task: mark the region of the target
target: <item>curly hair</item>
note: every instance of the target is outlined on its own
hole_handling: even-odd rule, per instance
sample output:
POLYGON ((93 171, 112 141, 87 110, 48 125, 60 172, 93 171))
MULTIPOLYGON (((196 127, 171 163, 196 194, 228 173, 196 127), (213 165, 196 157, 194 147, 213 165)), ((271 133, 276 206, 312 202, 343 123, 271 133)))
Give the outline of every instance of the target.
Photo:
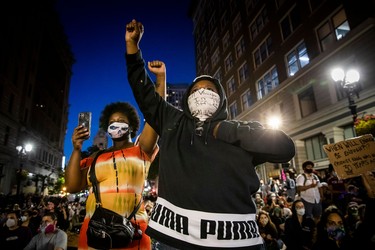
POLYGON ((106 131, 109 124, 109 120, 110 116, 114 113, 119 112, 123 114, 127 117, 129 121, 129 125, 131 129, 131 138, 134 138, 136 135, 140 125, 140 120, 137 112, 135 108, 130 104, 126 102, 115 102, 107 105, 105 107, 101 113, 101 115, 99 121, 99 127, 104 130, 106 131))

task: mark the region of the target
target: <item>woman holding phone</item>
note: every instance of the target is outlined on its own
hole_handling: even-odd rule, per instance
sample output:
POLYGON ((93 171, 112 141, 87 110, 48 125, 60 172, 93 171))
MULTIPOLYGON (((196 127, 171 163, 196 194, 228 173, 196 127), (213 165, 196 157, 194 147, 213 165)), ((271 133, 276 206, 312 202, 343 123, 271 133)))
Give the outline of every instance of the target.
MULTIPOLYGON (((95 171, 100 189, 100 194, 102 207, 109 209, 125 217, 129 216, 142 199, 142 195, 144 182, 147 177, 150 165, 158 151, 157 141, 159 137, 152 128, 146 123, 142 132, 134 142, 132 140, 137 134, 140 124, 139 117, 135 108, 127 102, 115 102, 106 106, 102 112, 99 122, 100 128, 107 130, 109 136, 112 140, 112 146, 100 153, 95 164, 95 171)), ((68 192, 75 193, 85 189, 91 185, 88 175, 89 171, 97 152, 85 159, 81 159, 81 154, 83 141, 87 139, 89 135, 89 130, 80 124, 74 131, 72 137, 73 149, 65 175, 66 187, 68 192)), ((141 239, 133 241, 126 249, 151 249, 151 243, 150 239, 144 232, 148 222, 148 215, 142 204, 131 221, 143 231, 141 239)), ((80 231, 78 249, 88 249, 86 233, 90 219, 95 211, 96 205, 95 195, 91 192, 86 201, 86 215, 80 231)), ((149 70, 156 75, 156 89, 159 95, 164 98, 165 94, 166 75, 164 62, 159 61, 149 62, 149 70)))

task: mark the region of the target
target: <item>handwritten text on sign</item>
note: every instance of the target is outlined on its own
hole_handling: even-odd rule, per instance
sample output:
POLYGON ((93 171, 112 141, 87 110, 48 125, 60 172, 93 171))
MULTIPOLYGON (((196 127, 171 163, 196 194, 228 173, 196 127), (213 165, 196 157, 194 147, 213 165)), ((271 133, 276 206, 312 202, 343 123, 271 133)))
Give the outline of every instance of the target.
POLYGON ((364 135, 350 140, 343 141, 333 144, 323 145, 324 150, 327 154, 329 159, 338 175, 340 178, 344 179, 361 175, 361 174, 375 169, 375 143, 372 135, 364 135))

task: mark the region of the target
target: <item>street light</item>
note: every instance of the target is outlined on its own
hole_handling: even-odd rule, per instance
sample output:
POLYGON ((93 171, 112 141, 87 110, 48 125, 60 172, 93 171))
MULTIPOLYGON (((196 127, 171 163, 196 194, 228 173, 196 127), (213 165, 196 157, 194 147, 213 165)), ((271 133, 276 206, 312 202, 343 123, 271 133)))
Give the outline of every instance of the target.
POLYGON ((20 192, 20 187, 22 175, 23 165, 23 159, 28 155, 26 154, 32 150, 32 146, 31 144, 27 144, 25 145, 20 145, 16 147, 20 161, 20 167, 18 171, 17 172, 17 189, 16 193, 18 197, 20 192))
POLYGON ((354 100, 354 94, 356 94, 358 99, 359 98, 359 94, 358 93, 356 84, 359 82, 360 76, 359 72, 357 70, 351 69, 349 70, 345 73, 343 69, 339 68, 335 68, 337 69, 332 70, 331 75, 332 79, 337 83, 339 83, 341 87, 345 90, 348 98, 349 104, 349 108, 351 112, 353 121, 353 126, 355 122, 357 117, 357 108, 356 104, 354 100))
POLYGON ((281 127, 281 123, 282 123, 280 118, 276 116, 273 116, 269 118, 267 123, 271 129, 279 129, 280 125, 281 127))

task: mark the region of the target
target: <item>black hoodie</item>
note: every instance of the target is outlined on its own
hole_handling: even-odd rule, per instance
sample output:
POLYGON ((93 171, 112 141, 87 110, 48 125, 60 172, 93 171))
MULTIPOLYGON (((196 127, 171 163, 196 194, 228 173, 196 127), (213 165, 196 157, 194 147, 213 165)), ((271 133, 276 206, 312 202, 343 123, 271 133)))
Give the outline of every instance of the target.
POLYGON ((260 237, 256 223, 256 208, 250 196, 259 189, 259 180, 253 165, 265 162, 287 162, 295 155, 294 143, 283 131, 264 129, 262 125, 256 122, 227 121, 227 101, 223 88, 219 81, 207 76, 199 78, 212 81, 217 87, 220 97, 220 106, 211 119, 207 119, 202 126, 204 131, 198 134, 196 128, 202 125, 191 115, 187 103, 187 98, 193 83, 186 92, 182 103, 183 111, 174 107, 162 99, 155 91, 154 85, 147 73, 140 50, 137 54, 126 55, 128 75, 128 79, 139 107, 147 122, 160 136, 162 141, 160 147, 158 199, 152 213, 148 228, 146 232, 150 237, 170 246, 180 249, 216 249, 220 248, 243 249, 262 249, 262 237, 260 237), (217 139, 213 135, 213 129, 220 121, 221 123, 217 132, 217 139))

